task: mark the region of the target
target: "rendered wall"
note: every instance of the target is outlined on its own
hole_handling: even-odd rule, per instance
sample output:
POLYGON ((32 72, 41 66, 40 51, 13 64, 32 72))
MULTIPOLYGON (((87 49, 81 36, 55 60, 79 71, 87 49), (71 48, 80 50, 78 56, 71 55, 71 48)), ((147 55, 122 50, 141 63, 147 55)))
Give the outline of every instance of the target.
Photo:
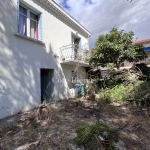
MULTIPOLYGON (((64 82, 58 82, 54 83, 54 99, 63 99, 69 97, 69 89, 61 66, 59 62, 59 59, 54 57, 54 54, 59 54, 59 49, 61 46, 71 44, 71 32, 75 32, 74 30, 56 16, 45 6, 37 0, 23 0, 30 6, 31 6, 43 14, 43 42, 45 42, 45 46, 36 42, 22 38, 19 37, 14 34, 17 30, 17 0, 5 0, 0 2, 0 118, 12 115, 22 110, 27 110, 33 108, 37 106, 41 103, 40 75, 40 69, 45 68, 54 69, 54 76, 58 79, 60 79, 64 82)), ((82 44, 87 43, 87 39, 79 34, 82 40, 82 44)))
MULTIPOLYGON (((72 70, 73 72, 76 66, 74 65, 61 64, 63 71, 64 74, 66 79, 69 80, 71 80, 72 76, 72 70)), ((84 67, 80 66, 78 69, 78 71, 80 79, 87 79, 87 76, 86 71, 84 67)))
MULTIPOLYGON (((72 70, 73 72, 76 66, 75 65, 71 65, 63 64, 61 65, 66 79, 67 79, 67 83, 69 87, 69 92, 71 95, 71 97, 77 96, 75 94, 75 84, 77 83, 73 83, 72 85, 72 70)), ((85 83, 86 82, 85 79, 87 79, 86 69, 85 68, 80 66, 78 69, 79 76, 79 80, 77 80, 81 83, 85 83)))

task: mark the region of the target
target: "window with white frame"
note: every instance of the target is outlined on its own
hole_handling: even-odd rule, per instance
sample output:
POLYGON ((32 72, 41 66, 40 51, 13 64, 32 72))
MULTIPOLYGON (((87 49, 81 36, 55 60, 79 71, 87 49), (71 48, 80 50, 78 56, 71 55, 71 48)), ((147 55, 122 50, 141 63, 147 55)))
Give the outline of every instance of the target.
POLYGON ((32 10, 24 5, 20 3, 19 4, 19 9, 18 14, 19 12, 18 19, 18 33, 22 35, 30 37, 37 40, 43 40, 40 37, 39 33, 40 27, 40 16, 41 18, 40 14, 37 13, 32 10))

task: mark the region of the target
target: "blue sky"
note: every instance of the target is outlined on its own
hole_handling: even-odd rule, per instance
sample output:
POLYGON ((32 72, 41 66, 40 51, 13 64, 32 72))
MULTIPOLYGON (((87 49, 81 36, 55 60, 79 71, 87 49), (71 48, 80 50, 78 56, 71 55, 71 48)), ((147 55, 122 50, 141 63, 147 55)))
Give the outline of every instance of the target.
POLYGON ((150 5, 149 0, 133 0, 130 4, 130 1, 124 0, 118 0, 120 1, 112 0, 107 1, 105 0, 77 0, 79 1, 71 0, 55 0, 58 4, 62 6, 66 11, 76 19, 89 30, 92 34, 91 38, 90 39, 90 48, 94 47, 94 45, 95 41, 100 34, 104 34, 108 32, 109 32, 112 27, 118 27, 119 29, 123 29, 126 31, 130 31, 132 30, 135 34, 135 38, 138 37, 138 39, 150 38, 150 11, 149 7, 150 5))
POLYGON ((63 0, 59 2, 59 6, 60 4, 62 8, 63 7, 65 10, 69 11, 70 8, 67 4, 67 0, 63 0))

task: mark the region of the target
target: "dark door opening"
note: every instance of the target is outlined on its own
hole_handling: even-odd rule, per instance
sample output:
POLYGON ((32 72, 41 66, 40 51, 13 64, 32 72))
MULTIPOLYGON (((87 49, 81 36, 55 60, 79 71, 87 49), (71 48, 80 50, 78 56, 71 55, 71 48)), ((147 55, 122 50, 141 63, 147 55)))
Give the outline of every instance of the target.
POLYGON ((48 101, 52 100, 54 93, 54 85, 53 81, 54 73, 54 69, 41 69, 41 102, 46 101, 48 101))

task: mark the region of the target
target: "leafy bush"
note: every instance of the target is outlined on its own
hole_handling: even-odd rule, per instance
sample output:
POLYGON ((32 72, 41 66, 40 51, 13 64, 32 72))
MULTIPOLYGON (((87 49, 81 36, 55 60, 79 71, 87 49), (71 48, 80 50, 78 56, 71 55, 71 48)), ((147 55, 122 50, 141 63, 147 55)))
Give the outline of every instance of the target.
POLYGON ((116 85, 116 86, 112 88, 108 88, 102 91, 100 91, 99 96, 101 102, 106 101, 106 104, 109 98, 109 101, 129 101, 139 106, 145 107, 150 106, 150 82, 144 81, 138 81, 130 84, 124 84, 116 85))
POLYGON ((129 84, 134 83, 140 80, 141 81, 150 81, 150 69, 146 64, 142 63, 140 64, 136 64, 132 66, 133 67, 128 70, 126 69, 120 70, 122 69, 118 70, 108 70, 108 79, 104 82, 106 82, 106 87, 108 88, 112 88, 117 85, 124 84, 129 84))
POLYGON ((135 71, 133 72, 137 74, 138 73, 139 74, 140 72, 141 76, 139 76, 139 79, 142 80, 150 80, 150 68, 148 67, 147 66, 145 63, 140 63, 142 64, 137 64, 133 65, 133 67, 129 70, 135 71))
POLYGON ((90 95, 90 94, 94 94, 95 92, 95 88, 92 87, 94 86, 91 82, 87 82, 86 85, 85 89, 87 94, 90 95))
POLYGON ((108 72, 108 77, 105 82, 107 88, 112 88, 117 85, 119 85, 125 82, 126 81, 128 76, 132 76, 128 74, 130 74, 128 70, 126 69, 122 69, 124 70, 113 70, 108 72))
POLYGON ((110 104, 112 100, 110 96, 110 90, 108 89, 104 89, 106 90, 101 91, 99 95, 100 101, 101 103, 106 104, 110 104))
POLYGON ((123 101, 127 99, 129 95, 130 94, 126 94, 130 92, 131 89, 132 91, 133 86, 127 85, 129 86, 127 86, 123 84, 119 84, 121 85, 116 85, 116 86, 112 88, 108 88, 104 90, 99 93, 100 100, 102 100, 103 102, 104 98, 104 97, 109 98, 110 101, 115 101, 115 100, 119 101, 123 101))
POLYGON ((94 150, 101 146, 102 147, 111 149, 112 148, 113 150, 113 141, 111 137, 112 128, 109 127, 106 123, 102 122, 97 122, 95 123, 90 125, 88 124, 79 126, 76 130, 77 134, 77 137, 76 142, 78 146, 82 146, 82 145, 86 147, 91 150, 93 149, 94 150), (102 138, 99 138, 100 137, 102 138))
POLYGON ((144 81, 140 82, 138 84, 138 86, 137 86, 131 91, 130 96, 128 100, 129 101, 132 103, 136 104, 136 106, 141 107, 149 107, 150 105, 150 82, 144 81))

